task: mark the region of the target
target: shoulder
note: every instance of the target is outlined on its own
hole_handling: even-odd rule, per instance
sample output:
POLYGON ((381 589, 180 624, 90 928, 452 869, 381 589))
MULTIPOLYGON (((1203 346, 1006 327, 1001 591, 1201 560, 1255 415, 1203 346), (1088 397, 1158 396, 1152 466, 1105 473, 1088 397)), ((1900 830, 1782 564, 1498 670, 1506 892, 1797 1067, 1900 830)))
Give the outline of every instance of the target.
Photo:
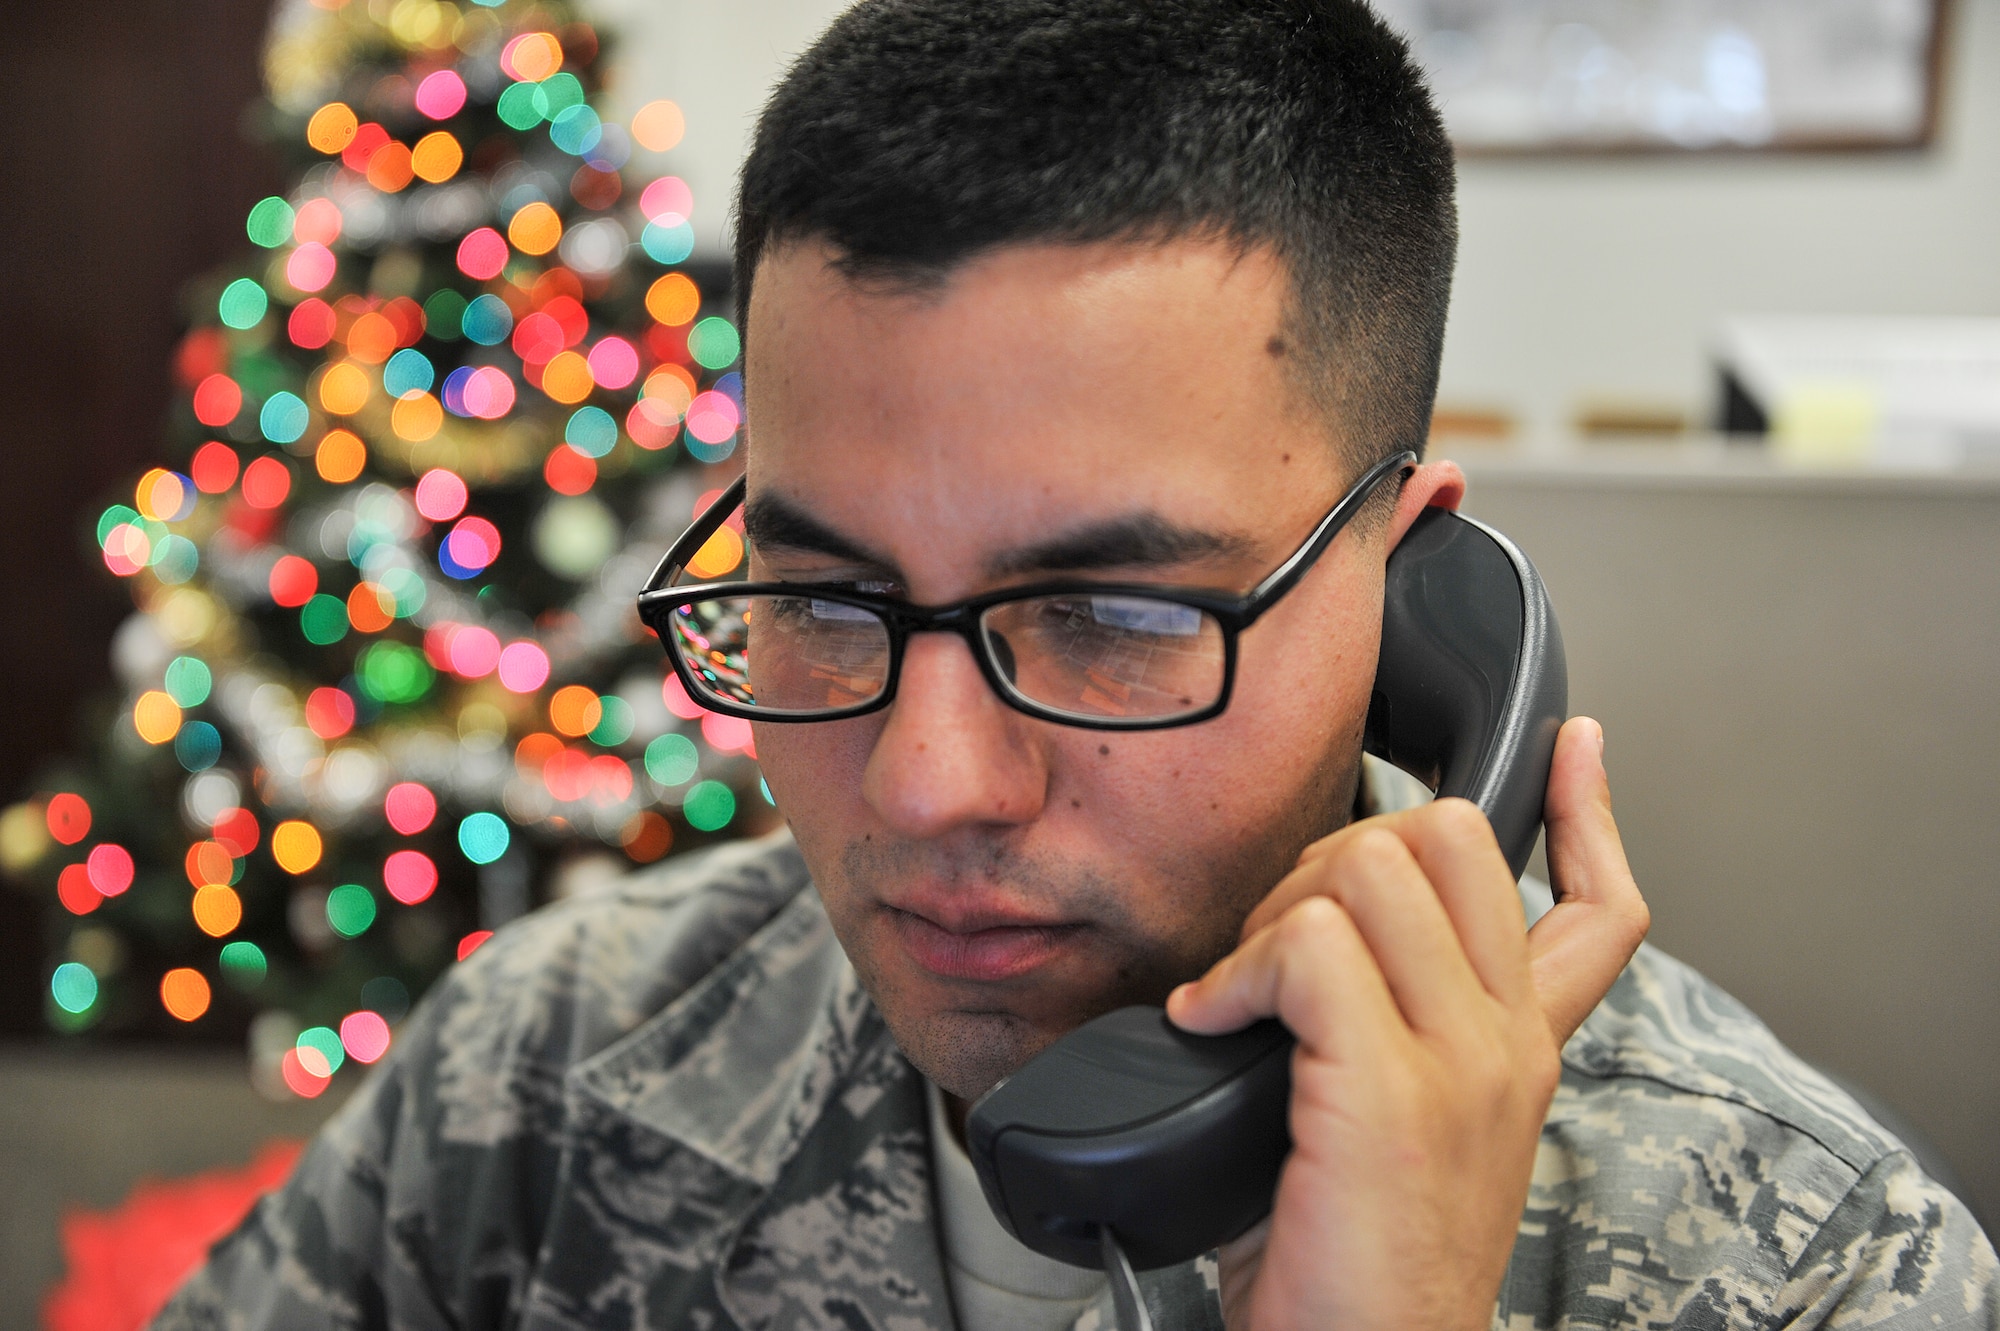
POLYGON ((1697 971, 1646 946, 1563 1051, 1564 1076, 1548 1118, 1502 1313, 1526 1326, 1568 1321, 1699 1326, 1870 1325, 1912 1313, 1928 1324, 1992 1326, 1999 1289, 1990 1246, 1964 1207, 1919 1170, 1906 1150, 1843 1091, 1784 1046, 1752 1013, 1697 971))

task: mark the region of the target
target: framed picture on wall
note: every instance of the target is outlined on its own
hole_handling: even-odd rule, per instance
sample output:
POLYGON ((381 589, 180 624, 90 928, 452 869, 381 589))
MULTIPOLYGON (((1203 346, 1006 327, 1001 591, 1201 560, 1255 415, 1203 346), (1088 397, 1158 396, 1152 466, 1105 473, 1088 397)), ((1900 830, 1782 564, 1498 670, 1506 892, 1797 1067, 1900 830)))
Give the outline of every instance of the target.
POLYGON ((1428 72, 1454 140, 1469 155, 1563 151, 1901 149, 1926 146, 1935 128, 1948 0, 1374 0, 1382 15, 1405 34, 1428 72))

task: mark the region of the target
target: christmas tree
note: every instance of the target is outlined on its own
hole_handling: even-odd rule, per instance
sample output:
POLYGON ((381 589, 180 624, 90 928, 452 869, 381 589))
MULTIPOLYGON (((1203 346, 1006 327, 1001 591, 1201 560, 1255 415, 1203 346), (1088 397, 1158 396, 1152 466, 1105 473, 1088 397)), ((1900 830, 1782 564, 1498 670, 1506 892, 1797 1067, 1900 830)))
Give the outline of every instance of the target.
MULTIPOLYGON (((692 197, 661 159, 681 137, 681 112, 664 100, 610 120, 600 36, 562 3, 521 0, 317 0, 280 9, 269 49, 263 122, 297 167, 295 188, 250 210, 243 261, 193 290, 163 462, 91 521, 107 576, 127 581, 136 607, 110 647, 124 691, 107 734, 0 817, 0 868, 50 901, 47 1017, 58 1031, 249 1034, 253 1077, 275 1094, 317 1095, 344 1064, 379 1059, 411 1001, 440 970, 535 902, 611 869, 775 824, 744 725, 690 704, 633 611, 633 597, 671 538, 730 476, 741 405, 737 331, 690 274, 692 197)), ((695 562, 698 575, 725 575, 741 561, 741 538, 725 529, 695 562)))

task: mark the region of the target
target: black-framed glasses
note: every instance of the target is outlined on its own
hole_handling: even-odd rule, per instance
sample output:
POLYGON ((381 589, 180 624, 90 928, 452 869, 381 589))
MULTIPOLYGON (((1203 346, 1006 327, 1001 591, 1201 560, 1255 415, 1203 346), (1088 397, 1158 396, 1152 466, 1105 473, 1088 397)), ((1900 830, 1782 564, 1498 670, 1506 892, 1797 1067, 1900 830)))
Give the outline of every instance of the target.
POLYGON ((1213 717, 1226 708, 1235 679, 1238 636, 1299 582, 1384 480, 1415 468, 1415 452, 1402 451, 1367 468, 1294 553, 1244 596, 1153 584, 1063 580, 1009 588, 930 608, 840 585, 729 581, 669 585, 716 537, 744 497, 741 477, 709 505, 670 548, 637 600, 638 615, 657 634, 691 699, 718 713, 758 721, 796 722, 840 719, 872 712, 892 702, 909 637, 918 632, 953 632, 964 638, 991 688, 1009 705, 1036 718, 1094 729, 1139 730, 1191 724, 1213 717))

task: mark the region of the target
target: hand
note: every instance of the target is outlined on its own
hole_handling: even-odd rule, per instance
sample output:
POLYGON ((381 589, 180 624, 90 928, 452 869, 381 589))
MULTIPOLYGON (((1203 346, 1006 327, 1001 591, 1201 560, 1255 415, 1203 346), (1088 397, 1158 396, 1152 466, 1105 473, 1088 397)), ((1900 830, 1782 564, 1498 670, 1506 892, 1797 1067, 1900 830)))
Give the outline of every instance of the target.
POLYGON ((1231 1328, 1464 1331, 1488 1327, 1521 1216, 1543 1121, 1560 1075, 1559 1048, 1605 993, 1643 938, 1649 921, 1612 819, 1598 724, 1577 717, 1560 732, 1545 805, 1549 858, 1558 904, 1528 932, 1510 873, 1483 814, 1462 799, 1365 820, 1315 843, 1246 921, 1238 949, 1168 1000, 1171 1019, 1187 1030, 1219 1034, 1275 1014, 1297 1036, 1290 1117, 1293 1142, 1270 1218, 1222 1251, 1224 1317, 1231 1328))

